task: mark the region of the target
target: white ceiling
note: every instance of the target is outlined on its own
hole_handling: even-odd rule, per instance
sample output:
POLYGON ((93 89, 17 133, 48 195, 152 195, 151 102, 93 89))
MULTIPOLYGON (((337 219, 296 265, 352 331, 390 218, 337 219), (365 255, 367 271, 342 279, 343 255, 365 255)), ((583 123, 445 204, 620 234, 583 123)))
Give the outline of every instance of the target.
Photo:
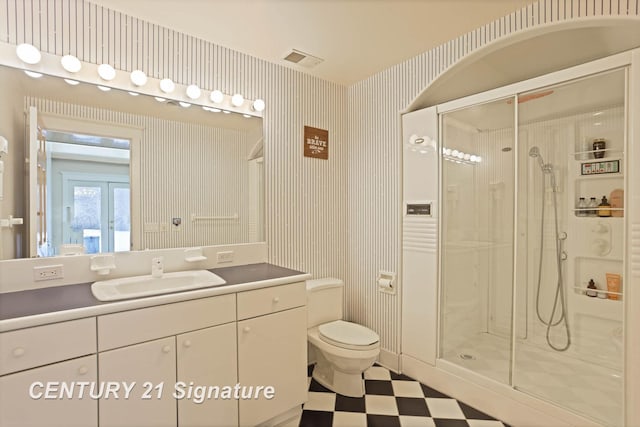
POLYGON ((95 3, 265 60, 298 69, 324 79, 344 85, 352 84, 477 28, 524 6, 533 0, 134 0, 90 0, 95 3), (290 63, 282 59, 293 48, 324 59, 322 63, 311 69, 290 63))

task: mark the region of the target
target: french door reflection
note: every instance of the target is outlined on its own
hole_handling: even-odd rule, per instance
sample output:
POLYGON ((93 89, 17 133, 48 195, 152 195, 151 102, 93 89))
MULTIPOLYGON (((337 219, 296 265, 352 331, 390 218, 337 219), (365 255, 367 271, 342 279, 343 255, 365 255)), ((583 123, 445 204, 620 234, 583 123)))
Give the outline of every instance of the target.
POLYGON ((63 231, 63 244, 81 244, 84 248, 84 252, 89 254, 93 253, 121 251, 130 250, 130 192, 129 183, 85 180, 67 180, 64 205, 66 210, 63 231))

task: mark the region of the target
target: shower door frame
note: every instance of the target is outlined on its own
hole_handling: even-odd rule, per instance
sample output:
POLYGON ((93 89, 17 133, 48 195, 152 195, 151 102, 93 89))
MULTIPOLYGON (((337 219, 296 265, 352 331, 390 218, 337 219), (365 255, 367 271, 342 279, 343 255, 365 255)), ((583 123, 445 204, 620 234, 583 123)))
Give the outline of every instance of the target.
MULTIPOLYGON (((470 379, 476 383, 497 390, 507 387, 512 393, 523 394, 539 402, 537 397, 516 388, 513 379, 515 364, 515 340, 517 317, 513 314, 517 301, 515 285, 519 270, 517 261, 518 229, 514 218, 512 263, 512 290, 509 381, 505 384, 479 374, 442 358, 443 268, 443 225, 444 193, 442 189, 443 177, 443 114, 503 99, 514 98, 514 149, 516 156, 514 167, 514 189, 519 187, 519 168, 517 158, 519 152, 518 117, 518 95, 539 89, 583 79, 601 73, 625 68, 626 99, 624 139, 625 153, 624 159, 625 183, 625 213, 624 226, 626 239, 623 245, 623 264, 625 285, 625 297, 622 302, 624 339, 623 352, 623 396, 622 409, 626 423, 640 423, 640 411, 628 400, 640 391, 640 368, 633 367, 632 352, 640 348, 640 336, 640 290, 633 292, 632 269, 638 276, 638 266, 634 271, 629 255, 638 244, 632 242, 631 233, 640 234, 640 228, 631 226, 632 221, 640 222, 640 209, 633 209, 633 198, 640 199, 639 190, 632 193, 629 188, 634 176, 629 164, 640 164, 640 146, 632 150, 633 142, 640 142, 640 125, 638 117, 640 113, 640 49, 635 49, 551 73, 439 104, 435 106, 437 115, 439 148, 438 159, 438 218, 438 242, 437 273, 438 307, 436 331, 436 368, 470 379), (629 307, 638 307, 634 311, 629 307)), ((514 191, 513 216, 519 206, 518 191, 514 191)), ((640 200, 635 203, 640 206, 640 200)))

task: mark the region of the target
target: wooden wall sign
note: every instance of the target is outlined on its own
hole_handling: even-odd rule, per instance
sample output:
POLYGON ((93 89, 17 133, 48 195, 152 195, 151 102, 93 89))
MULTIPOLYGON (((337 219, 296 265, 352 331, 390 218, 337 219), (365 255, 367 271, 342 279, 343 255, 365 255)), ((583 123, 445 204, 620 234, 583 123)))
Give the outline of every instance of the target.
POLYGON ((319 129, 314 127, 304 126, 304 156, 306 157, 317 158, 327 160, 328 158, 328 151, 329 147, 328 142, 328 130, 319 129))

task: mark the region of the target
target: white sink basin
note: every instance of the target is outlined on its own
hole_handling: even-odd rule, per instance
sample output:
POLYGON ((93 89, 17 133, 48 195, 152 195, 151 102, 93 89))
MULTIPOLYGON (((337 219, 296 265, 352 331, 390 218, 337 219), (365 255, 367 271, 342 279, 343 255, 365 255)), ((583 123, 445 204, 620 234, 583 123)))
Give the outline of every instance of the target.
POLYGON ((99 281, 93 283, 91 287, 93 295, 100 301, 108 301, 148 296, 195 289, 225 284, 227 282, 217 275, 206 270, 189 271, 165 273, 161 277, 155 278, 149 275, 99 281))

